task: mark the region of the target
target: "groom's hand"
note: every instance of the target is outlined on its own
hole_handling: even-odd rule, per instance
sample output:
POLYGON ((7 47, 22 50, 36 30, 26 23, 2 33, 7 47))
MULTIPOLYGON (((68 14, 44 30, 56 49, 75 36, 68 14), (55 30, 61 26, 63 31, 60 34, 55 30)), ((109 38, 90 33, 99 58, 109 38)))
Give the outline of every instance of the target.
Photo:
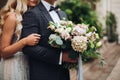
POLYGON ((62 55, 62 61, 64 62, 73 63, 77 63, 78 59, 70 59, 69 57, 69 53, 67 52, 63 52, 62 55))

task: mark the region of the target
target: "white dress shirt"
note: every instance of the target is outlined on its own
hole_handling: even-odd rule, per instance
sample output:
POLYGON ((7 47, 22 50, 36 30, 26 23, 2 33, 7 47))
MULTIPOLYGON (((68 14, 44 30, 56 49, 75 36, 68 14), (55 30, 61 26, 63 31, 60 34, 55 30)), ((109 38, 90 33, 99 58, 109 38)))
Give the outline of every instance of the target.
POLYGON ((49 13, 53 21, 56 23, 56 22, 59 23, 60 19, 57 13, 55 12, 57 11, 51 10, 53 11, 48 11, 50 10, 50 6, 55 6, 53 5, 52 5, 47 2, 43 0, 41 0, 41 1, 49 13))
MULTIPOLYGON (((55 6, 53 5, 52 5, 47 2, 43 0, 41 0, 41 1, 49 13, 51 17, 54 22, 59 24, 60 19, 57 13, 55 12, 57 11, 51 10, 53 11, 48 11, 50 10, 50 6, 55 6)), ((60 54, 59 65, 63 64, 62 63, 62 53, 60 54)))

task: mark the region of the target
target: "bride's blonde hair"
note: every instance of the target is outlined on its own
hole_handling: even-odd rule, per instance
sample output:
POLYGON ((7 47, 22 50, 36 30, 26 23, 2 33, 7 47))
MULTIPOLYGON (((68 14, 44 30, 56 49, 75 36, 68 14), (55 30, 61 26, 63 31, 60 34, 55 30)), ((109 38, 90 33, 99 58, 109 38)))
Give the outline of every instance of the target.
POLYGON ((16 25, 15 33, 19 40, 19 38, 21 33, 22 25, 21 23, 22 19, 22 15, 27 9, 27 0, 8 0, 5 6, 1 9, 0 14, 0 37, 2 33, 2 29, 5 22, 6 17, 8 16, 7 13, 14 11, 16 15, 17 24, 16 25))

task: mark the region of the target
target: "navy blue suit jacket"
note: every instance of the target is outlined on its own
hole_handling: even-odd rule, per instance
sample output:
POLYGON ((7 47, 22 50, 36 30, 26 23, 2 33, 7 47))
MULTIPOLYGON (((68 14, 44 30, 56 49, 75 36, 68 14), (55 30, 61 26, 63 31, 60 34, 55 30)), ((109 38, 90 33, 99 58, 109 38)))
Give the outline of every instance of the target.
MULTIPOLYGON (((33 33, 37 33, 41 35, 41 37, 40 41, 38 45, 32 47, 30 46, 25 46, 23 49, 24 54, 28 56, 29 60, 30 72, 30 80, 69 80, 69 74, 68 69, 65 69, 61 66, 63 65, 59 65, 59 61, 60 55, 61 50, 56 48, 51 47, 48 43, 48 39, 49 35, 53 32, 51 30, 47 29, 48 25, 49 25, 49 21, 53 21, 48 12, 41 2, 36 6, 36 7, 26 12, 23 16, 23 20, 22 24, 23 24, 22 34, 22 38, 27 36, 33 33)), ((58 13, 61 20, 64 16, 66 19, 66 14, 62 11, 58 11, 58 13)))

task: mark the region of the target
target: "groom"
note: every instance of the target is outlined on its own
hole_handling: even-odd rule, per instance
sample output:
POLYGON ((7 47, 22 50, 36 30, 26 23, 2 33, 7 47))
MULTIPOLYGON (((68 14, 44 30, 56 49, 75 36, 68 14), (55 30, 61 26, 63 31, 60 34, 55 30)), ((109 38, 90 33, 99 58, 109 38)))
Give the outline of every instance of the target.
POLYGON ((69 80, 69 73, 68 69, 63 68, 62 64, 64 63, 62 62, 76 62, 76 60, 73 60, 69 59, 68 54, 67 52, 63 52, 59 49, 51 47, 48 43, 48 39, 50 34, 53 32, 48 29, 47 28, 49 24, 50 21, 57 22, 58 22, 63 18, 67 18, 66 14, 63 11, 57 10, 58 9, 53 7, 54 3, 57 0, 41 0, 41 1, 36 7, 31 10, 27 11, 23 16, 23 24, 22 37, 24 37, 28 36, 28 35, 33 33, 37 33, 41 35, 41 38, 39 42, 36 46, 30 47, 32 46, 27 46, 23 48, 23 52, 29 57, 30 75, 30 80, 69 80))

